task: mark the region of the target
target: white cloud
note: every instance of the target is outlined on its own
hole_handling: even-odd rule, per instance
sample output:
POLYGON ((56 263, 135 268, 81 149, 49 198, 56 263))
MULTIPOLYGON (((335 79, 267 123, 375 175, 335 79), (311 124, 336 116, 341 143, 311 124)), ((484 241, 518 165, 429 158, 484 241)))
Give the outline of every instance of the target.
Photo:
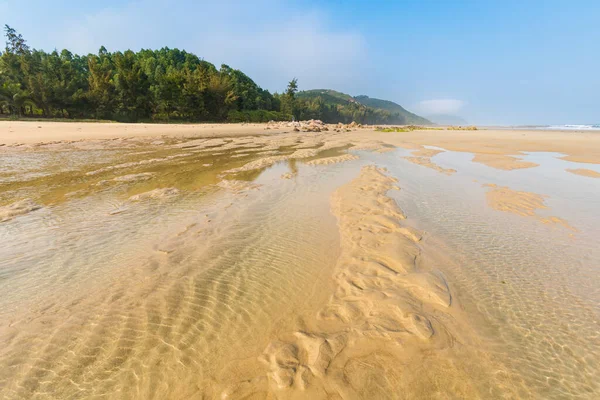
POLYGON ((466 104, 464 101, 456 99, 434 99, 430 100, 425 100, 418 103, 414 108, 416 112, 425 115, 447 114, 452 115, 456 115, 466 104))
POLYGON ((224 0, 217 2, 181 2, 175 5, 159 0, 137 0, 115 8, 109 8, 83 16, 78 16, 55 30, 52 36, 55 47, 72 49, 76 53, 96 52, 101 45, 106 46, 109 51, 146 48, 177 47, 194 53, 218 66, 223 63, 242 70, 264 87, 274 90, 283 90, 290 78, 297 77, 301 88, 332 87, 342 87, 360 78, 364 62, 368 59, 366 42, 360 34, 348 30, 342 31, 332 30, 327 16, 313 10, 297 10, 279 0, 266 0, 246 1, 224 0))

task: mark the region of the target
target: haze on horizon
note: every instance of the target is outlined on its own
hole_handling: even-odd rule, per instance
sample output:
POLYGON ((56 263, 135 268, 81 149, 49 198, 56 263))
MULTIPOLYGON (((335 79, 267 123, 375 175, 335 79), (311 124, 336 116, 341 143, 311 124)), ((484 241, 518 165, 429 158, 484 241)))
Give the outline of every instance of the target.
POLYGON ((304 0, 259 0, 252 2, 225 0, 217 3, 204 1, 115 0, 93 3, 58 0, 54 2, 0 0, 0 25, 8 24, 22 33, 31 47, 47 50, 66 48, 79 54, 96 53, 102 44, 111 51, 144 48, 176 47, 193 53, 216 65, 223 63, 242 70, 264 88, 281 92, 292 77, 298 77, 300 89, 328 88, 355 95, 363 94, 393 101, 420 115, 447 114, 463 117, 470 123, 494 125, 557 124, 585 124, 600 123, 598 95, 600 88, 600 56, 597 51, 600 35, 597 23, 600 12, 600 3, 589 0, 566 2, 558 0, 521 2, 516 0, 443 2, 434 0, 389 2, 381 0, 366 3, 356 0, 343 2, 304 0))

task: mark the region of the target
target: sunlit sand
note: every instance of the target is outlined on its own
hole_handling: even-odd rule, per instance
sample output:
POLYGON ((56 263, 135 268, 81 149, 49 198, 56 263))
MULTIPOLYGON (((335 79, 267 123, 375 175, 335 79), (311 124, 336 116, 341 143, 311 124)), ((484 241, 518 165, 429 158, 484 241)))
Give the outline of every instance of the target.
POLYGON ((300 133, 285 125, 166 125, 0 122, 0 336, 0 396, 7 398, 265 398, 356 399, 387 398, 593 398, 600 393, 600 341, 598 334, 600 242, 600 179, 600 137, 592 133, 503 130, 380 132, 369 126, 300 133))

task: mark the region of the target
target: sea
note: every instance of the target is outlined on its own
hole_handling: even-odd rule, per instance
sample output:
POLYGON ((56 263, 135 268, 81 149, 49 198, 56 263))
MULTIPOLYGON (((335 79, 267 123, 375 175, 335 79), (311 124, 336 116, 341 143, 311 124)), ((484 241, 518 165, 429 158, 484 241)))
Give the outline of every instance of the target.
POLYGON ((585 125, 581 124, 568 124, 564 125, 560 125, 542 126, 536 127, 539 129, 563 130, 600 130, 600 124, 585 125))

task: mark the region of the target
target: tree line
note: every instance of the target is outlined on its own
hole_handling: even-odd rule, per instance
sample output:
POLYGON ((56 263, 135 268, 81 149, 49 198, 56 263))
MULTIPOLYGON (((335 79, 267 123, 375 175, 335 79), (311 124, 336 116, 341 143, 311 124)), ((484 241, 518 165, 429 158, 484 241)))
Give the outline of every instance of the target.
POLYGON ((265 122, 270 120, 317 119, 332 123, 353 121, 372 124, 399 123, 398 116, 383 110, 366 107, 356 103, 341 104, 328 104, 321 98, 303 99, 297 98, 298 85, 296 78, 289 82, 286 92, 273 94, 261 88, 241 71, 222 64, 219 69, 195 55, 179 49, 170 49, 110 52, 102 46, 97 54, 77 55, 67 50, 47 52, 30 48, 22 36, 7 24, 5 28, 6 46, 0 57, 0 114, 17 118, 25 117, 110 120, 133 122, 145 121, 234 122, 265 122))

